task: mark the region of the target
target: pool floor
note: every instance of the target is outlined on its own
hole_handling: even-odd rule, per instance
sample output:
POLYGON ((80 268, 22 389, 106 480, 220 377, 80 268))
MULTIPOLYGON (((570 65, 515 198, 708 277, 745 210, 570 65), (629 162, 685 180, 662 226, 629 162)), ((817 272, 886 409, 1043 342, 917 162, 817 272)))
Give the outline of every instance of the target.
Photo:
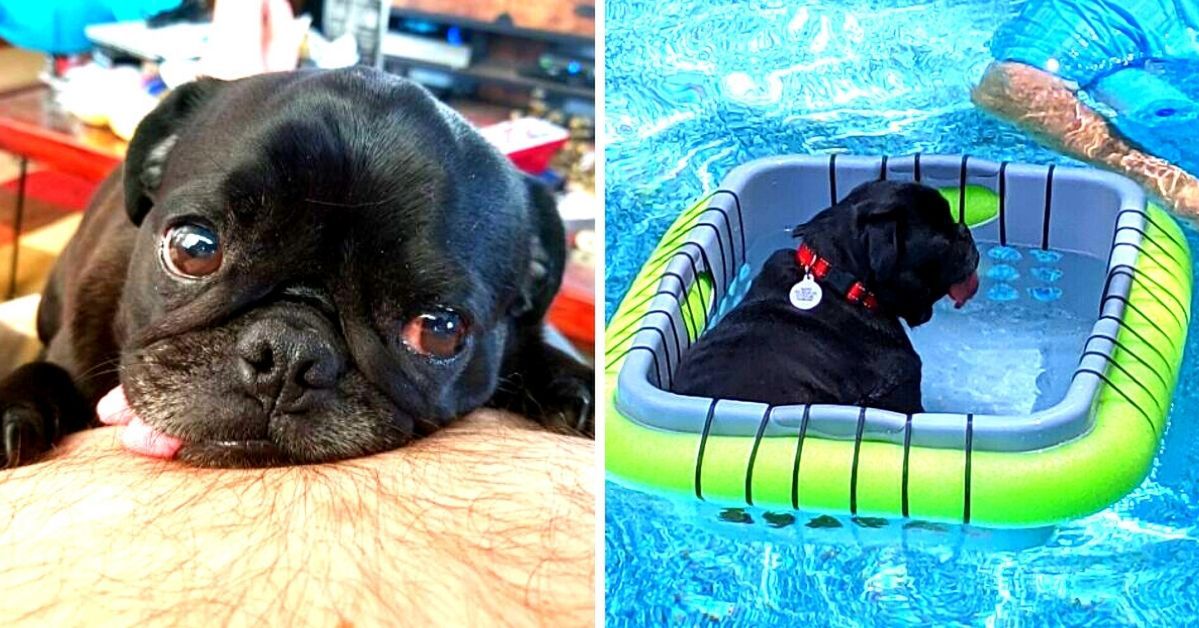
POLYGON ((1064 399, 1086 340, 1094 325, 1105 274, 1105 260, 1083 255, 1021 247, 1004 247, 980 241, 980 289, 975 298, 958 310, 945 298, 936 305, 930 322, 909 331, 913 344, 922 359, 922 393, 925 411, 1009 415, 1021 415, 1049 408, 1064 399))

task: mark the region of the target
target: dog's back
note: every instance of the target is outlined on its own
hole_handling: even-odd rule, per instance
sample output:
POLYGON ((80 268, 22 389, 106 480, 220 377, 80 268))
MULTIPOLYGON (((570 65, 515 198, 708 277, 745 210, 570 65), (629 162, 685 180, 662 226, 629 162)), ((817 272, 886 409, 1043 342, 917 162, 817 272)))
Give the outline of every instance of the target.
POLYGON ((920 387, 921 363, 900 323, 893 318, 880 318, 855 305, 825 295, 819 315, 793 307, 788 297, 791 287, 803 278, 803 272, 795 262, 793 250, 778 250, 768 259, 743 300, 686 352, 673 378, 672 391, 679 394, 787 405, 812 403, 866 405, 904 412, 921 412, 920 387))

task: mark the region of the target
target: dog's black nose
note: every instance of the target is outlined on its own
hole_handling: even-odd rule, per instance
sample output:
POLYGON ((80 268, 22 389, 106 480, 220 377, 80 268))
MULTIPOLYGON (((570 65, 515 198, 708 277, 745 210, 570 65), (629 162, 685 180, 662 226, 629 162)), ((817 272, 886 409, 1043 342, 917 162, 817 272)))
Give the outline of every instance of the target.
POLYGON ((241 333, 237 343, 238 365, 243 384, 252 395, 268 402, 275 400, 287 410, 301 410, 312 401, 317 392, 334 388, 343 367, 343 359, 332 343, 315 329, 276 319, 255 321, 241 333))

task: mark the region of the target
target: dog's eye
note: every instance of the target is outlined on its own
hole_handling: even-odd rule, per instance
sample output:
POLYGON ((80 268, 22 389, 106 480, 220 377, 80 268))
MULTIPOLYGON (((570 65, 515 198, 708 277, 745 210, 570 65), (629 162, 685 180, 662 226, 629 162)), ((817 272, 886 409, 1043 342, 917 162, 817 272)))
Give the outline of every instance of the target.
POLYGON ((195 278, 210 275, 220 268, 223 256, 219 238, 213 229, 198 223, 184 223, 169 228, 163 239, 163 259, 170 271, 183 276, 195 278))
POLYGON ((441 358, 449 358, 461 351, 465 343, 467 330, 465 321, 458 313, 448 309, 439 309, 421 314, 409 320, 404 326, 402 332, 403 342, 412 350, 423 355, 441 358))

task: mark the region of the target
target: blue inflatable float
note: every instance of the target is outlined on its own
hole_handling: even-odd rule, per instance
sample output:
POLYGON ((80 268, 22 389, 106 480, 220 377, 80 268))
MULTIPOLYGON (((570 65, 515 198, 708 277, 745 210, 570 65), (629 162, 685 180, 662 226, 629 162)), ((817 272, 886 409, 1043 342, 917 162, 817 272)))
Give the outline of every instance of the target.
POLYGON ((1199 151, 1191 140, 1199 127, 1199 47, 1199 0, 1031 0, 1016 17, 998 28, 990 46, 996 60, 1025 63, 1075 84, 1122 135, 1145 150, 1194 173, 1199 173, 1199 151))

